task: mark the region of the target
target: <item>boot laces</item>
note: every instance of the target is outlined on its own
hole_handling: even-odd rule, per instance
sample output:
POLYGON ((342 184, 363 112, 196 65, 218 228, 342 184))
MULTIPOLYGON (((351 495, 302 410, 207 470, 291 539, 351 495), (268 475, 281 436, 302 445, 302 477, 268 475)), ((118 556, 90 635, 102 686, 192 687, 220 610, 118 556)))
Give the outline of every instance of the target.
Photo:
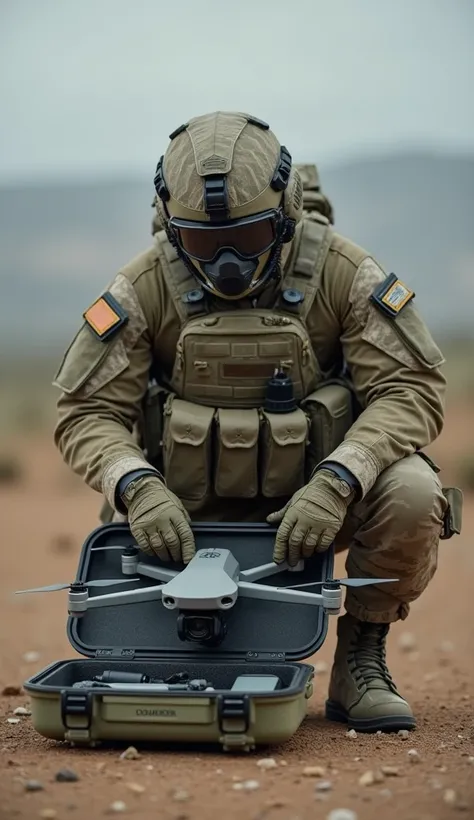
POLYGON ((350 644, 349 665, 358 685, 365 684, 366 688, 390 690, 396 692, 395 685, 386 664, 386 647, 385 642, 388 631, 388 625, 384 624, 361 623, 357 625, 350 644))

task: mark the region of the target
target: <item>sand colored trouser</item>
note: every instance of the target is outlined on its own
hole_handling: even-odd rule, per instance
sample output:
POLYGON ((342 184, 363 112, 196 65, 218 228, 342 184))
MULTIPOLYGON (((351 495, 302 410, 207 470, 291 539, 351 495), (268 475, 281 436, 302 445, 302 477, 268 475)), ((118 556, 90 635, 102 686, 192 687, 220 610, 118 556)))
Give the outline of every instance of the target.
POLYGON ((336 553, 348 548, 346 567, 347 575, 353 577, 391 577, 399 579, 398 583, 347 590, 345 606, 350 614, 362 621, 387 623, 405 619, 409 611, 409 604, 418 598, 431 580, 437 568, 438 546, 447 504, 437 474, 419 455, 412 455, 401 460, 381 473, 375 484, 362 501, 350 507, 343 526, 336 538, 336 553))

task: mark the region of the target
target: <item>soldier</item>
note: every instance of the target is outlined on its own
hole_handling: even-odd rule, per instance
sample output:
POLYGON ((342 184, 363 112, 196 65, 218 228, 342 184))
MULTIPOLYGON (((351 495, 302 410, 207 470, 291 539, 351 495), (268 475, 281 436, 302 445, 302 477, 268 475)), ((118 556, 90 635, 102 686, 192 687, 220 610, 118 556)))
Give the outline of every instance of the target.
MULTIPOLYGON (((54 382, 61 390, 55 440, 67 464, 105 498, 115 513, 125 516, 140 548, 165 560, 189 562, 195 551, 191 520, 266 521, 278 526, 273 560, 292 564, 334 544, 347 549, 348 576, 399 578, 398 582, 348 589, 345 614, 338 619, 338 638, 325 715, 365 731, 415 727, 413 711, 397 690, 385 663, 386 637, 391 623, 408 616, 410 603, 420 597, 436 570, 439 539, 459 530, 459 497, 443 490, 434 465, 421 451, 438 436, 443 426, 445 391, 442 355, 413 304, 413 291, 393 274, 387 275, 371 254, 334 231, 331 205, 303 209, 303 185, 290 156, 264 121, 239 113, 218 112, 195 118, 176 130, 155 171, 156 213, 153 246, 125 265, 84 315, 84 321, 63 359, 54 382)), ((315 201, 322 195, 316 180, 315 201)))

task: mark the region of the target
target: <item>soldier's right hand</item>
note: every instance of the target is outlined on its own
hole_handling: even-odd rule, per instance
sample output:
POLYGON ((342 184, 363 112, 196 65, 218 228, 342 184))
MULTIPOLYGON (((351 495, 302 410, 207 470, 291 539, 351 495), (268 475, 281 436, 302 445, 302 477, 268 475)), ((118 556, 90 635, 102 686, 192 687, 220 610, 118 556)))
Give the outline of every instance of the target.
POLYGON ((147 475, 139 478, 128 485, 122 495, 128 511, 128 520, 131 531, 141 551, 151 555, 155 554, 162 560, 189 563, 195 553, 195 541, 190 525, 190 517, 179 498, 167 488, 157 476, 147 475))

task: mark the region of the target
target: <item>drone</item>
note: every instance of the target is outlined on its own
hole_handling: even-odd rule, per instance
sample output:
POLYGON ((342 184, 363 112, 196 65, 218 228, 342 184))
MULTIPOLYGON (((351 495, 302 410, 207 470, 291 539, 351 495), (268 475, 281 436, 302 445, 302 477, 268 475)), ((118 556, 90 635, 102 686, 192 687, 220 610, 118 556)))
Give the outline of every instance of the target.
POLYGON ((182 571, 149 564, 142 560, 138 546, 121 546, 109 545, 90 549, 92 553, 111 549, 122 550, 121 567, 124 578, 60 584, 17 591, 16 594, 53 591, 68 589, 68 613, 70 617, 83 618, 89 609, 154 601, 161 601, 165 609, 177 612, 177 632, 180 640, 208 646, 220 646, 227 633, 226 615, 234 606, 239 598, 251 598, 263 601, 311 605, 322 608, 327 615, 339 614, 342 604, 342 587, 355 587, 394 582, 399 579, 349 578, 317 581, 281 587, 262 584, 257 582, 283 572, 301 572, 304 568, 304 559, 292 566, 285 562, 279 564, 272 562, 242 571, 231 550, 225 549, 199 549, 182 571), (89 596, 89 587, 110 586, 141 581, 145 576, 161 583, 140 588, 89 596), (305 589, 320 586, 322 591, 316 593, 305 589))

